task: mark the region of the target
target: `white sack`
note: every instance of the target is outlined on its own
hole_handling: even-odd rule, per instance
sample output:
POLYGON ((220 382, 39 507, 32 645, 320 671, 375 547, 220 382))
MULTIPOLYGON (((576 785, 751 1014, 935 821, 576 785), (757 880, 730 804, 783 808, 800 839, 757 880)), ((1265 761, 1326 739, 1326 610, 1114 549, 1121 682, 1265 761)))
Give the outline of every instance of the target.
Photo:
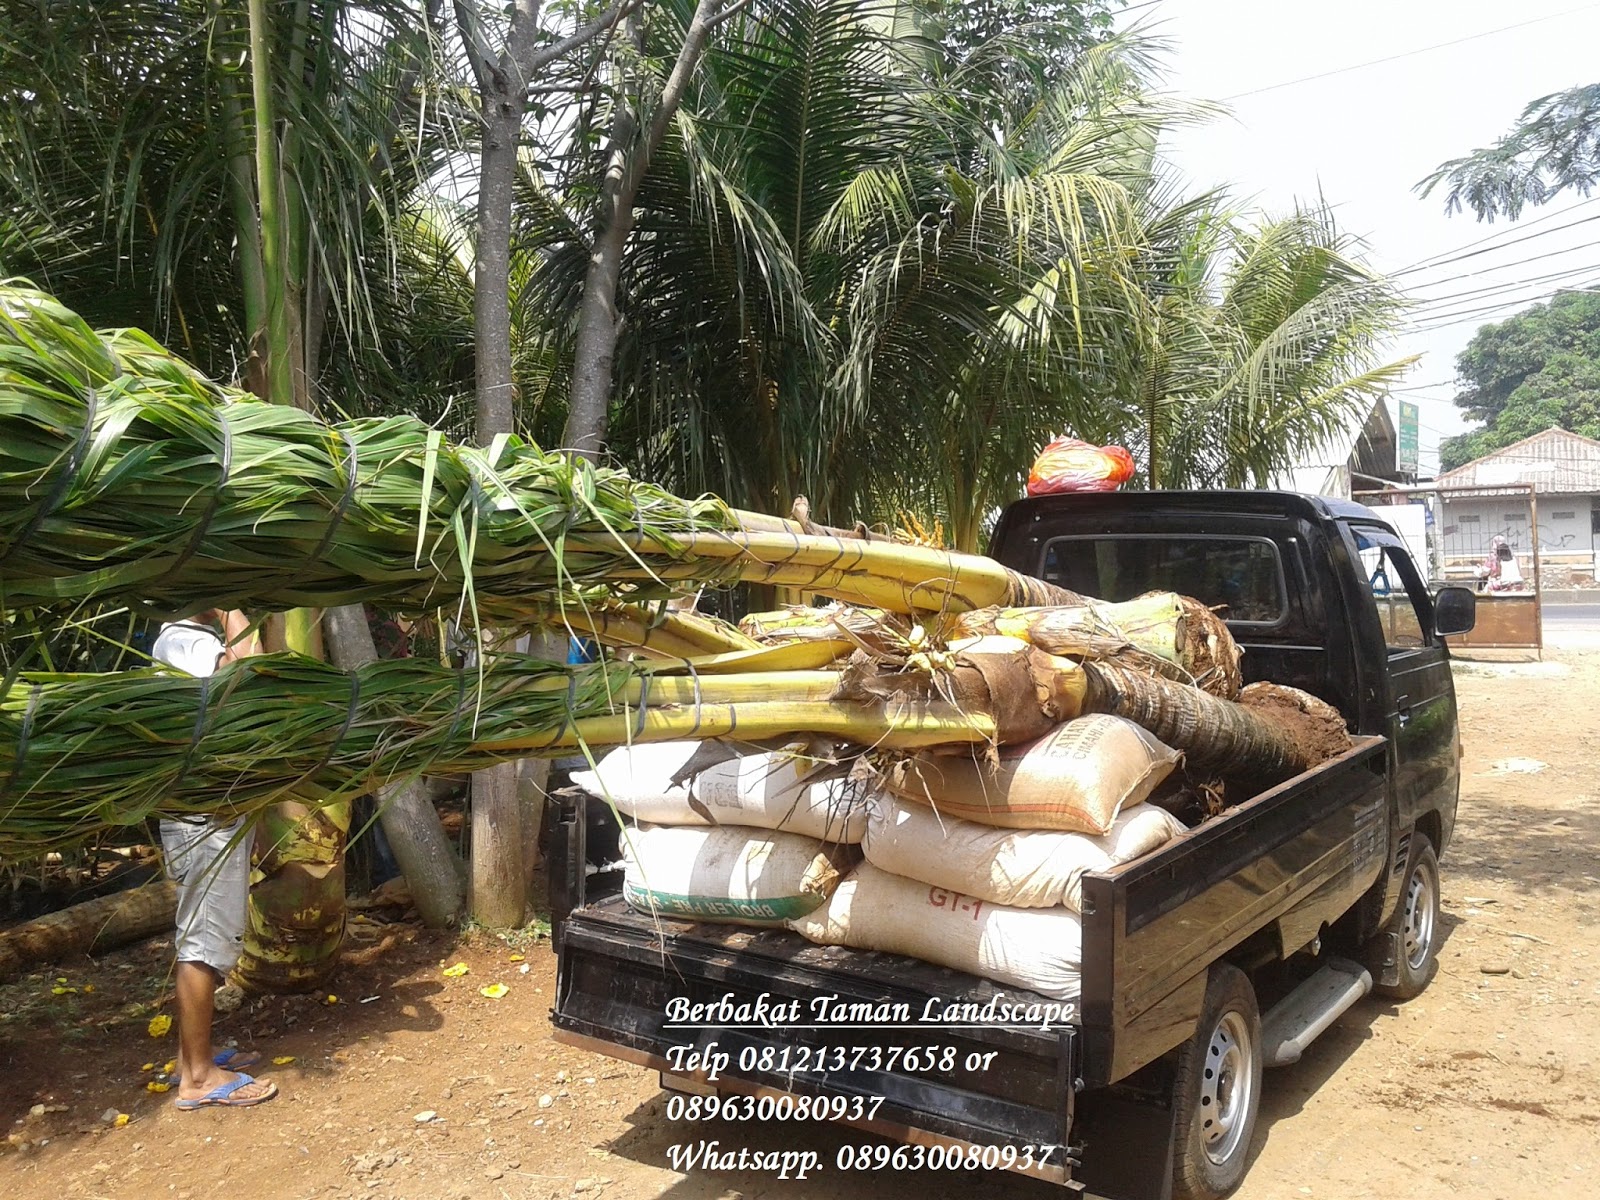
POLYGON ((710 765, 685 778, 685 769, 704 744, 696 740, 619 747, 601 758, 595 771, 574 772, 572 782, 595 798, 609 798, 624 815, 655 824, 685 826, 738 825, 784 831, 831 842, 854 844, 862 840, 867 816, 866 791, 861 783, 840 778, 816 779, 815 762, 789 751, 741 755, 710 765))
POLYGON ((831 850, 818 840, 781 832, 731 826, 711 828, 679 827, 646 827, 623 830, 622 843, 625 867, 623 894, 628 904, 642 911, 696 920, 775 925, 810 912, 823 903, 839 881, 838 847, 831 850))
POLYGON ((1006 830, 937 814, 935 810, 882 793, 875 799, 863 846, 867 861, 884 871, 959 891, 998 904, 1026 908, 1044 908, 1063 905, 1075 912, 1081 911, 1081 882, 1084 872, 1105 870, 1157 849, 1186 828, 1174 816, 1151 804, 1136 804, 1121 811, 1108 834, 1096 836, 1071 832, 1006 830))
POLYGON ((827 904, 790 923, 790 927, 815 943, 906 955, 1062 1000, 1076 1000, 1080 991, 1081 926, 1079 917, 1065 908, 1025 909, 1000 906, 974 897, 888 873, 864 862, 837 886, 827 904))

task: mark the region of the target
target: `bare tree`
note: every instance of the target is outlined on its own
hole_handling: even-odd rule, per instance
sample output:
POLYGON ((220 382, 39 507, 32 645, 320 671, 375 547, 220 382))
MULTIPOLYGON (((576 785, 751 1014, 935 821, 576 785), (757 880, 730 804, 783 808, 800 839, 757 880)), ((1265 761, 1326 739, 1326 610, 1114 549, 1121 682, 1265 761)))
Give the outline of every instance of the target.
MULTIPOLYGON (((650 163, 672 123, 687 86, 702 57, 715 24, 745 7, 748 0, 725 7, 722 0, 698 0, 681 48, 647 125, 629 98, 627 87, 619 87, 607 149, 600 205, 580 307, 568 417, 562 443, 574 453, 592 460, 598 457, 604 440, 619 326, 616 297, 625 250, 633 228, 635 200, 650 163)), ((643 43, 643 20, 636 10, 628 15, 628 33, 636 48, 643 43)))
MULTIPOLYGON (((514 0, 499 52, 491 46, 482 16, 472 0, 453 0, 462 43, 481 98, 482 145, 479 169, 474 304, 477 439, 483 444, 515 431, 509 284, 513 193, 530 86, 545 67, 615 24, 637 0, 618 0, 570 35, 549 42, 539 23, 541 0, 514 0)), ((523 807, 518 794, 518 767, 514 762, 474 773, 472 783, 471 907, 474 918, 488 927, 503 928, 522 924, 526 902, 527 871, 523 807)))

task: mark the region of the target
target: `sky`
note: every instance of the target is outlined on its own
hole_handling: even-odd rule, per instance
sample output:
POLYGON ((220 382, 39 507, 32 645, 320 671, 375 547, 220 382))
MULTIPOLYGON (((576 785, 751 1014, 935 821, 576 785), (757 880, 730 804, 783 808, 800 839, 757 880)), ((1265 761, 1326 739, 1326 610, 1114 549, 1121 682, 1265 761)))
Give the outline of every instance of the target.
POLYGON ((1455 358, 1481 323, 1503 319, 1563 286, 1600 286, 1600 200, 1567 195, 1512 222, 1479 223, 1469 212, 1446 216, 1440 195, 1423 200, 1413 188, 1440 163, 1491 143, 1512 127, 1523 106, 1537 97, 1600 79, 1600 2, 1529 0, 1515 5, 1469 0, 1133 0, 1129 16, 1169 42, 1167 84, 1176 94, 1225 102, 1232 115, 1173 134, 1166 152, 1197 187, 1222 185, 1266 212, 1284 212, 1299 199, 1326 198, 1343 227, 1366 241, 1373 266, 1394 276, 1418 305, 1392 356, 1422 355, 1395 395, 1420 404, 1422 474, 1436 470, 1438 440, 1469 427, 1451 402, 1455 358))

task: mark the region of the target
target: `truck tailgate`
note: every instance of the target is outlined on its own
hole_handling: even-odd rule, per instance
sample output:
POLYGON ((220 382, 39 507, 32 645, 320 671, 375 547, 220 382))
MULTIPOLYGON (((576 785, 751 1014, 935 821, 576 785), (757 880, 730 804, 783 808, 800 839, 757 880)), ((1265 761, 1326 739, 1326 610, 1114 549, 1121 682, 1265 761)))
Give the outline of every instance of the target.
POLYGON ((1071 1176, 1064 1146, 1073 1110, 1075 1035, 1072 1028, 995 1028, 979 1022, 922 1022, 931 1000, 939 1012, 952 1001, 1052 1004, 1046 999, 917 960, 844 948, 815 946, 788 932, 689 923, 635 913, 614 896, 574 911, 559 929, 558 997, 552 1014, 558 1040, 675 1074, 706 1078, 705 1056, 728 1055, 714 1086, 727 1093, 860 1097, 864 1108, 845 1122, 913 1144, 1053 1148, 1046 1161, 1024 1172, 1059 1182, 1071 1176), (670 1002, 709 1003, 728 997, 732 1005, 764 998, 767 1012, 795 1001, 797 1020, 684 1021, 669 1014, 670 1002), (883 1020, 817 1020, 817 998, 833 1003, 905 1006, 883 1020), (687 1049, 702 1052, 691 1070, 681 1069, 687 1049), (908 1070, 891 1051, 914 1049, 908 1070), (923 1066, 925 1047, 939 1047, 934 1065, 923 1066), (968 1069, 969 1056, 986 1056, 983 1069, 968 1069))

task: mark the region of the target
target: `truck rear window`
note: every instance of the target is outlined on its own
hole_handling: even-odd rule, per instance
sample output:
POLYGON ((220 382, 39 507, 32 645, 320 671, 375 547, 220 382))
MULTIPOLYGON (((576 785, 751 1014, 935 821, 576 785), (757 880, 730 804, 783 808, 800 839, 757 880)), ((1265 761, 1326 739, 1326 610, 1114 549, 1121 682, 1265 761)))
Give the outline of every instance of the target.
POLYGON ((1276 544, 1266 539, 1210 536, 1138 535, 1095 536, 1060 536, 1046 543, 1041 574, 1046 581, 1079 593, 1116 603, 1154 590, 1175 591, 1217 608, 1224 619, 1232 622, 1271 625, 1283 619, 1287 610, 1283 572, 1276 544))

